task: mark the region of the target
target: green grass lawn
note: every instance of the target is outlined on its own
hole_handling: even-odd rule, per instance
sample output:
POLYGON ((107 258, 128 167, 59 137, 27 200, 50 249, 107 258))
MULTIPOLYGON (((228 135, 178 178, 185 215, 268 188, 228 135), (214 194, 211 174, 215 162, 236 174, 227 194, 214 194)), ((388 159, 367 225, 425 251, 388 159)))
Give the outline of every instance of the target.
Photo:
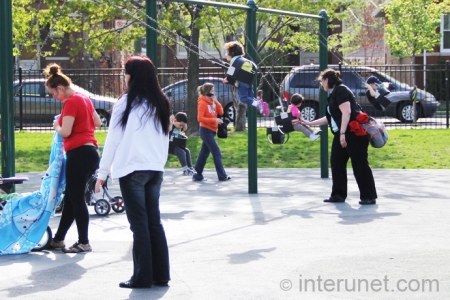
MULTIPOLYGON (((407 169, 445 169, 450 168, 450 131, 443 129, 426 129, 414 130, 394 129, 389 131, 389 140, 385 147, 378 149, 369 147, 369 161, 372 168, 407 169)), ((266 140, 265 129, 258 129, 257 146, 257 160, 259 168, 320 168, 320 141, 311 142, 300 132, 290 133, 290 140, 285 145, 272 145, 266 140)), ((53 133, 16 132, 15 136, 16 154, 16 172, 41 172, 47 169, 53 133)), ((218 139, 223 156, 223 163, 226 168, 248 168, 247 150, 248 144, 247 132, 230 132, 228 139, 218 139)), ((188 137, 188 147, 191 151, 194 164, 201 145, 201 139, 197 137, 188 137)), ((166 167, 171 168, 181 168, 176 156, 170 155, 166 167)), ((104 144, 106 132, 97 132, 96 136, 100 145, 104 144)), ((214 168, 213 162, 211 157, 207 163, 206 168, 214 168)), ((329 149, 331 145, 331 134, 329 134, 329 149)))

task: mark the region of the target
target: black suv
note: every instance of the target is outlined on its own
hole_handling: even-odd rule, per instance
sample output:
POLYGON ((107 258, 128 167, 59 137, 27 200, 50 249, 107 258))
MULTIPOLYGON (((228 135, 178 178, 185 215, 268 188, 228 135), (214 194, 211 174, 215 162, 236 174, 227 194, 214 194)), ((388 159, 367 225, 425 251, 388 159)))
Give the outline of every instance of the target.
MULTIPOLYGON (((384 116, 396 118, 404 123, 409 123, 413 122, 413 106, 408 92, 413 88, 373 68, 356 66, 341 66, 341 76, 343 83, 351 89, 355 95, 357 101, 368 114, 372 116, 384 116), (367 99, 366 94, 365 81, 370 76, 376 76, 392 92, 404 92, 404 96, 396 97, 393 103, 384 111, 377 110, 367 99)), ((293 93, 300 93, 306 98, 301 107, 302 118, 309 121, 319 118, 319 83, 317 80, 319 73, 319 66, 300 66, 292 69, 286 76, 281 84, 281 91, 288 101, 293 93)), ((418 101, 417 108, 417 118, 425 118, 434 116, 440 106, 440 104, 433 95, 418 88, 416 100, 418 101)), ((330 65, 327 67, 338 70, 340 66, 334 65, 330 65)))

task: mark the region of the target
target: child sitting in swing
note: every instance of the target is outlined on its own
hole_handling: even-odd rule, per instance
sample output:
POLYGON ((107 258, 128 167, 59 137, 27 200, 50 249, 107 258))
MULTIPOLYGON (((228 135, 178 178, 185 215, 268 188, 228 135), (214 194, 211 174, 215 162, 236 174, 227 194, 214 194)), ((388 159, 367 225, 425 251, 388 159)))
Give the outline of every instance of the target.
MULTIPOLYGON (((238 96, 240 101, 248 105, 251 105, 257 109, 259 113, 267 117, 269 116, 270 112, 269 108, 267 103, 261 99, 255 99, 254 96, 252 85, 241 81, 235 81, 232 76, 226 75, 228 76, 221 81, 225 84, 234 84, 238 89, 238 96)), ((244 56, 245 54, 244 48, 242 44, 236 41, 225 43, 224 47, 226 51, 226 55, 227 59, 230 63, 230 68, 234 68, 233 63, 238 59, 244 56)), ((248 60, 240 66, 240 70, 241 69, 249 73, 252 71, 253 65, 251 61, 248 60)))
POLYGON ((316 140, 320 137, 321 131, 321 130, 314 131, 308 126, 301 123, 301 115, 299 109, 304 99, 304 97, 300 94, 293 94, 291 97, 287 112, 292 114, 293 119, 292 122, 294 130, 302 132, 305 136, 309 137, 311 141, 315 141, 316 140))
POLYGON ((175 116, 171 114, 170 121, 173 127, 169 133, 170 140, 169 145, 169 153, 177 156, 183 169, 183 175, 187 176, 191 176, 196 173, 192 165, 191 158, 190 150, 187 148, 178 146, 174 143, 174 139, 185 137, 184 133, 187 129, 187 122, 188 122, 186 113, 182 112, 178 112, 175 116))

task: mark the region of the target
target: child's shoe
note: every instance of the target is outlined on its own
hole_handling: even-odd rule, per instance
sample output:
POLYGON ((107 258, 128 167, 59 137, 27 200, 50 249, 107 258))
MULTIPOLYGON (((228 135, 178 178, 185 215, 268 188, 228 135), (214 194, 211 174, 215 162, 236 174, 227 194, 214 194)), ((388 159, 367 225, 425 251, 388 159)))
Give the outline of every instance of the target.
POLYGON ((320 136, 322 131, 320 130, 313 132, 309 137, 311 141, 313 141, 317 140, 320 136))
POLYGON ((191 176, 197 173, 195 171, 193 168, 187 168, 183 170, 183 175, 186 176, 191 176))
POLYGON ((261 99, 262 100, 257 100, 257 105, 256 107, 259 113, 267 117, 270 115, 270 111, 267 103, 261 99))

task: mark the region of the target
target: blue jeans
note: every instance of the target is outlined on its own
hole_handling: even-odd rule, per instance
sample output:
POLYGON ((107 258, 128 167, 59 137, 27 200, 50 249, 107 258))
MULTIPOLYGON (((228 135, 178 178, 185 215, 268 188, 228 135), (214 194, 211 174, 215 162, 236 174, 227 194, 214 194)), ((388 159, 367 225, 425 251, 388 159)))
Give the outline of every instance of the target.
POLYGON ((132 252, 133 256, 134 271, 130 281, 133 285, 142 286, 151 286, 154 281, 169 281, 170 279, 168 247, 164 229, 161 223, 159 207, 160 190, 163 179, 163 172, 159 171, 136 171, 119 179, 120 187, 126 209, 126 213, 130 228, 133 233, 133 248, 132 252))
POLYGON ((215 139, 215 132, 203 127, 200 127, 199 132, 200 137, 203 142, 195 164, 195 169, 197 173, 193 175, 193 179, 199 180, 203 179, 203 175, 202 175, 207 159, 211 153, 213 157, 215 168, 219 179, 228 177, 224 169, 222 162, 222 154, 220 149, 215 139))
POLYGON ((248 105, 252 105, 254 100, 256 100, 254 98, 253 87, 248 84, 241 82, 239 82, 238 95, 240 101, 248 105))

